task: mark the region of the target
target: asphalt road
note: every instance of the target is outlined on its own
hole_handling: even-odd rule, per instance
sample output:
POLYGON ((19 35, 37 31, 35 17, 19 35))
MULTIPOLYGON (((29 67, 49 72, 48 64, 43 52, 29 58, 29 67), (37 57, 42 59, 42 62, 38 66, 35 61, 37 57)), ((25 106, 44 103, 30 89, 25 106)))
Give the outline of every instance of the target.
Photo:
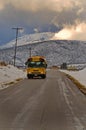
POLYGON ((26 79, 16 84, 15 85, 0 91, 0 130, 86 130, 86 96, 80 92, 76 86, 62 73, 56 70, 51 70, 47 72, 47 78, 45 79, 26 79))

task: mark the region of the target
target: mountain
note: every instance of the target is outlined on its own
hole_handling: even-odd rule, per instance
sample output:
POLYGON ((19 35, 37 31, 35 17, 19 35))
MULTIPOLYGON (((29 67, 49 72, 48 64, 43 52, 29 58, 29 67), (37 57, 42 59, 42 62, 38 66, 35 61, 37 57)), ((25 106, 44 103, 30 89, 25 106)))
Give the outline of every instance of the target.
MULTIPOLYGON (((43 33, 39 33, 29 34, 25 35, 18 38, 17 41, 17 46, 27 45, 27 44, 40 42, 49 40, 53 37, 55 33, 49 32, 41 32, 43 33)), ((8 48, 15 46, 15 42, 16 42, 15 40, 12 41, 4 45, 0 46, 1 49, 8 48)))
MULTIPOLYGON (((55 40, 51 41, 45 41, 37 43, 24 45, 23 46, 19 46, 17 47, 16 60, 16 65, 18 65, 23 66, 27 59, 30 55, 30 47, 31 49, 31 55, 38 55, 45 56, 46 60, 47 60, 48 66, 56 65, 60 65, 64 62, 66 62, 68 64, 79 64, 86 63, 86 42, 80 41, 75 41, 59 40, 55 40)), ((13 48, 9 48, 0 50, 0 60, 8 62, 13 63, 14 59, 14 48, 12 47, 13 48)))

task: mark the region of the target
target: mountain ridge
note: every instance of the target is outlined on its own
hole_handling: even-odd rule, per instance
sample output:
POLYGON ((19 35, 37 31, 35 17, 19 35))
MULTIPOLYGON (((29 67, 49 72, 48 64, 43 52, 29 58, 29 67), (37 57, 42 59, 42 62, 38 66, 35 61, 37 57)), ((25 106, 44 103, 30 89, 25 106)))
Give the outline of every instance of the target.
MULTIPOLYGON (((44 32, 40 33, 28 34, 27 34, 17 38, 17 46, 28 45, 26 44, 31 44, 39 42, 46 41, 52 39, 52 37, 53 37, 55 33, 49 32, 44 32)), ((16 40, 15 39, 11 41, 4 45, 1 45, 0 47, 1 49, 8 48, 16 46, 15 45, 16 40)))
MULTIPOLYGON (((86 46, 85 42, 80 41, 64 40, 55 40, 51 41, 52 40, 48 41, 43 41, 38 43, 23 45, 24 46, 19 46, 17 47, 16 60, 16 65, 20 65, 24 66, 24 64, 29 56, 30 56, 30 47, 31 49, 31 53, 32 57, 34 55, 40 55, 45 57, 48 63, 48 66, 59 65, 60 65, 64 62, 66 62, 68 64, 79 64, 86 63, 86 46)), ((4 49, 0 50, 0 60, 2 60, 8 62, 13 63, 14 57, 14 47, 6 49, 4 49)))

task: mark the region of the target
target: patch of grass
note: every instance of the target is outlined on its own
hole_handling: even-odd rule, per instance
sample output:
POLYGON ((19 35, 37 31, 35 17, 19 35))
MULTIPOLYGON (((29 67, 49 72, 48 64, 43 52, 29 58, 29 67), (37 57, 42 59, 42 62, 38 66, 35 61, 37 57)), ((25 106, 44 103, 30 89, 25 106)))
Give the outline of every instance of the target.
POLYGON ((5 85, 8 86, 6 85, 11 85, 15 83, 15 82, 12 81, 8 83, 3 84, 5 85))
POLYGON ((16 79, 16 81, 21 81, 22 79, 23 78, 20 78, 16 79))
POLYGON ((14 81, 8 82, 9 83, 4 83, 4 85, 9 86, 7 85, 12 85, 17 82, 22 80, 22 78, 19 78, 14 81))
POLYGON ((77 80, 73 77, 68 74, 65 75, 80 89, 80 91, 86 95, 86 87, 83 85, 77 80))

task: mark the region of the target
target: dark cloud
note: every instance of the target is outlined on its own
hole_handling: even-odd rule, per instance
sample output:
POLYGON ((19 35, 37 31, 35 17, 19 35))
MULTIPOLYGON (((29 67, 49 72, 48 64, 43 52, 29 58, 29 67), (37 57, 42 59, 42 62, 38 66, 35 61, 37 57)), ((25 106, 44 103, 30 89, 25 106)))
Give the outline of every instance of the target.
POLYGON ((86 23, 86 9, 85 11, 86 5, 86 0, 66 0, 60 1, 62 0, 31 0, 21 0, 20 2, 17 0, 0 0, 0 42, 6 42, 12 39, 14 36, 11 28, 19 26, 24 28, 25 29, 25 33, 34 33, 34 29, 36 28, 40 31, 38 32, 45 31, 57 31, 63 28, 64 26, 65 25, 69 25, 74 26, 76 25, 76 21, 78 21, 81 23, 86 23))

